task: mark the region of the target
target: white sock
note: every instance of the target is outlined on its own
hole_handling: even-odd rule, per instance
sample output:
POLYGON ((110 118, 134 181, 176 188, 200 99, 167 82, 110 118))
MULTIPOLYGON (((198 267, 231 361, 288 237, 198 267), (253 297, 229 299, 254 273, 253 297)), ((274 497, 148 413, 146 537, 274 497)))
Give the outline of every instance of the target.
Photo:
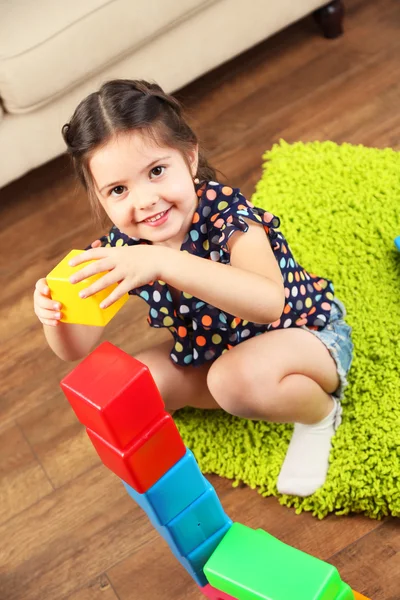
POLYGON ((284 494, 302 496, 309 496, 324 484, 328 470, 332 438, 341 421, 341 415, 342 411, 340 403, 333 397, 334 408, 323 420, 313 425, 295 424, 293 434, 278 479, 277 486, 279 493, 284 494))

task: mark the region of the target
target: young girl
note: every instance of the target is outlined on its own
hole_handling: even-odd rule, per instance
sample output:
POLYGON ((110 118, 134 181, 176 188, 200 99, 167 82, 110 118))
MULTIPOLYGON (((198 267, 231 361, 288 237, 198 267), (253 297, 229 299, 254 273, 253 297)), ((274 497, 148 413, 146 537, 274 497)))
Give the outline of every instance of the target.
MULTIPOLYGON (((136 358, 149 367, 169 411, 189 405, 204 408, 220 408, 243 418, 295 423, 293 436, 277 482, 280 493, 308 496, 325 482, 332 437, 341 420, 340 403, 352 357, 351 328, 344 322, 345 308, 334 296, 332 282, 307 272, 296 262, 279 227, 279 218, 249 203, 238 189, 215 182, 215 172, 198 148, 197 138, 182 115, 180 104, 157 85, 141 81, 117 80, 106 83, 79 104, 70 122, 63 127, 63 135, 78 174, 95 209, 102 207, 114 225, 108 233, 70 263, 83 266, 71 279, 72 284, 98 273, 106 273, 80 294, 85 298, 114 283, 120 284, 101 305, 107 307, 127 292, 141 296, 150 306, 148 321, 152 327, 168 327, 174 340, 139 353, 136 358)), ((44 326, 45 337, 55 353, 64 360, 77 360, 89 353, 100 339, 103 328, 61 323, 62 298, 52 298, 45 279, 38 280, 34 294, 34 311, 44 326)))

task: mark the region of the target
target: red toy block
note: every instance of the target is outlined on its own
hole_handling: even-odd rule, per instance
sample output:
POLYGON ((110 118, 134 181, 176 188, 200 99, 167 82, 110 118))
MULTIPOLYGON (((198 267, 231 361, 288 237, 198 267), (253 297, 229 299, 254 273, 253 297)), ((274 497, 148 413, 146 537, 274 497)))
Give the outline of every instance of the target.
POLYGON ((208 583, 205 587, 201 588, 202 593, 208 598, 211 600, 237 600, 237 599, 226 593, 219 590, 215 588, 209 584, 208 583))
POLYGON ((165 413, 144 432, 134 440, 132 444, 123 450, 115 447, 110 444, 88 428, 87 432, 103 463, 118 476, 132 487, 139 493, 144 493, 185 455, 186 448, 170 414, 165 413))
POLYGON ((96 433, 102 438, 117 448, 123 448, 129 444, 154 421, 161 418, 164 413, 164 404, 162 398, 147 366, 142 363, 109 342, 103 342, 61 381, 61 387, 81 423, 96 433))

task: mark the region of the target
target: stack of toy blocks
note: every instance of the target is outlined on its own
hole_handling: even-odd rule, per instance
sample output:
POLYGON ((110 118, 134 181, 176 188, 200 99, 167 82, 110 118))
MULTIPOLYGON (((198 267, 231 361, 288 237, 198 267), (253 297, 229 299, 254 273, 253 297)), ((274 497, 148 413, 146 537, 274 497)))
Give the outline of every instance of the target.
POLYGON ((164 404, 148 368, 143 364, 108 342, 104 342, 63 379, 61 386, 78 418, 84 425, 103 463, 122 479, 129 494, 147 514, 152 524, 169 544, 171 551, 197 583, 205 596, 212 600, 362 600, 362 596, 354 592, 342 581, 335 567, 291 547, 281 542, 261 529, 253 530, 239 523, 233 523, 225 513, 213 487, 202 474, 192 453, 184 444, 172 418, 164 409, 164 404))
POLYGON ((123 480, 129 493, 147 513, 151 521, 168 543, 176 556, 200 586, 208 584, 202 569, 206 562, 232 524, 224 512, 214 489, 200 471, 192 453, 185 446, 171 416, 164 409, 164 404, 152 377, 147 367, 106 341, 79 364, 60 384, 78 418, 87 427, 87 432, 104 464, 123 480))

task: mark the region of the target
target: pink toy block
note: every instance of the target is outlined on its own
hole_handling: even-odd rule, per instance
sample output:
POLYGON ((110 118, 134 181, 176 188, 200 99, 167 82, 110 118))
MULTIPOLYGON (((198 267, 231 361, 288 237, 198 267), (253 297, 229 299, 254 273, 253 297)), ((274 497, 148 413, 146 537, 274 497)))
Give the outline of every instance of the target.
POLYGON ((61 387, 81 423, 112 445, 122 449, 129 444, 154 421, 159 420, 165 412, 162 398, 147 366, 142 363, 109 342, 103 342, 61 381, 61 387))
POLYGON ((118 476, 139 493, 144 493, 154 484, 185 455, 186 449, 172 417, 164 411, 164 414, 145 431, 140 436, 136 437, 132 444, 123 449, 115 447, 87 427, 87 432, 103 463, 118 476))
POLYGON ((202 588, 201 589, 202 593, 208 598, 211 600, 237 600, 236 598, 215 588, 209 584, 208 584, 202 588))

